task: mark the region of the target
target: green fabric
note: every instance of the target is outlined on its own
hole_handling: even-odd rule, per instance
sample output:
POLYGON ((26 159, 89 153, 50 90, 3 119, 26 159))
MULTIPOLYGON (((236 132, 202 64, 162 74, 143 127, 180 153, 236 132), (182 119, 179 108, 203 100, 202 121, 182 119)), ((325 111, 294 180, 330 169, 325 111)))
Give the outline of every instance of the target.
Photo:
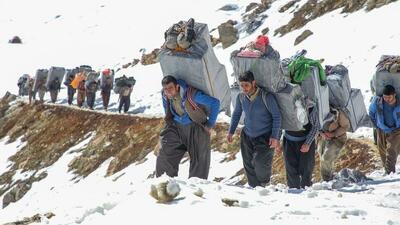
POLYGON ((290 72, 291 80, 294 83, 300 84, 303 80, 311 74, 311 67, 317 67, 319 71, 319 75, 321 83, 321 84, 325 84, 326 79, 326 75, 324 70, 318 60, 309 59, 304 57, 305 56, 302 56, 297 59, 291 62, 288 67, 290 72))

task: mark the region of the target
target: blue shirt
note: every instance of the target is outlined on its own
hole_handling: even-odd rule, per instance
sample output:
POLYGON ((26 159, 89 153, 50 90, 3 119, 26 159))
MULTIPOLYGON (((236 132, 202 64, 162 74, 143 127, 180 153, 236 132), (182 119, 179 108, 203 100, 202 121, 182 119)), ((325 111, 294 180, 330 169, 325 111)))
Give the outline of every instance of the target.
POLYGON ((396 127, 396 123, 394 118, 393 116, 393 112, 395 108, 396 105, 391 105, 385 102, 383 102, 383 107, 384 121, 385 125, 391 128, 392 128, 396 127))
POLYGON ((260 91, 257 97, 252 101, 247 97, 243 97, 243 104, 240 100, 240 95, 244 95, 241 93, 237 96, 235 109, 232 115, 229 131, 232 135, 235 131, 239 122, 242 112, 245 112, 244 126, 245 124, 244 131, 249 137, 257 137, 265 134, 270 132, 271 138, 280 139, 281 123, 281 114, 277 103, 275 98, 272 94, 268 94, 266 98, 268 109, 265 105, 262 99, 262 91, 260 91))

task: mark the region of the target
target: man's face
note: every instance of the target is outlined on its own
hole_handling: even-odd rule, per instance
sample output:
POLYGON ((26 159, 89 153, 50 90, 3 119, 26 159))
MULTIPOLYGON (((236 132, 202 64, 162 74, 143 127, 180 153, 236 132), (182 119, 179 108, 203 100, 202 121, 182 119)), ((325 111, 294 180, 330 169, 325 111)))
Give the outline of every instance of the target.
POLYGON ((240 82, 240 85, 242 90, 244 94, 248 95, 252 94, 255 90, 256 89, 256 85, 255 81, 249 82, 245 81, 241 81, 243 82, 240 82))
POLYGON ((166 95, 168 99, 172 99, 179 91, 179 85, 175 85, 172 81, 171 83, 169 83, 163 86, 163 90, 165 95, 166 95))
POLYGON ((386 103, 390 105, 392 105, 396 103, 396 94, 392 95, 383 95, 383 98, 386 103))

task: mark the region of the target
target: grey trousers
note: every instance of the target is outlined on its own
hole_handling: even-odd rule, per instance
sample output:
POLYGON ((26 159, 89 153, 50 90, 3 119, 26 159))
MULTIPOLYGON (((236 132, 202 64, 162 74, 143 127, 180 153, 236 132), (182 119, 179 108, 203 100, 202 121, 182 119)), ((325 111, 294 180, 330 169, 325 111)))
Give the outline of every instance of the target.
POLYGON ((51 98, 51 102, 54 103, 57 101, 58 91, 59 90, 51 90, 50 93, 51 98))
POLYGON ((180 162, 186 152, 189 153, 190 160, 189 177, 196 177, 204 179, 208 178, 210 163, 211 147, 210 140, 210 136, 204 128, 197 124, 193 123, 186 125, 178 124, 174 122, 163 129, 160 134, 161 138, 161 148, 156 163, 156 176, 158 177, 165 173, 171 177, 177 176, 180 162))
POLYGON ((269 146, 267 142, 270 138, 270 134, 266 134, 256 137, 249 137, 242 129, 241 136, 241 152, 243 160, 244 169, 248 180, 248 184, 252 187, 260 186, 264 186, 270 182, 270 178, 272 173, 272 167, 274 152, 269 146))
POLYGON ((320 156, 320 168, 321 176, 324 181, 328 181, 333 179, 332 174, 334 167, 334 163, 335 161, 338 157, 347 140, 346 135, 342 136, 344 137, 334 138, 330 140, 326 140, 322 138, 319 140, 318 147, 318 152, 320 156))

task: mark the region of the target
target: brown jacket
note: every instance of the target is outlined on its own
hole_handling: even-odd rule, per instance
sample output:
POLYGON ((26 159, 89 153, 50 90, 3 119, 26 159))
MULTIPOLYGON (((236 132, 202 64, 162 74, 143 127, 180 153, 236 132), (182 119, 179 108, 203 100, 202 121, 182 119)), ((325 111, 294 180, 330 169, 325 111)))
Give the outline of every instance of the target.
POLYGON ((327 128, 326 132, 330 132, 333 133, 335 138, 340 137, 344 135, 346 135, 346 133, 350 126, 350 122, 346 115, 343 111, 339 110, 333 110, 336 112, 336 116, 335 120, 330 123, 327 127, 327 128))

